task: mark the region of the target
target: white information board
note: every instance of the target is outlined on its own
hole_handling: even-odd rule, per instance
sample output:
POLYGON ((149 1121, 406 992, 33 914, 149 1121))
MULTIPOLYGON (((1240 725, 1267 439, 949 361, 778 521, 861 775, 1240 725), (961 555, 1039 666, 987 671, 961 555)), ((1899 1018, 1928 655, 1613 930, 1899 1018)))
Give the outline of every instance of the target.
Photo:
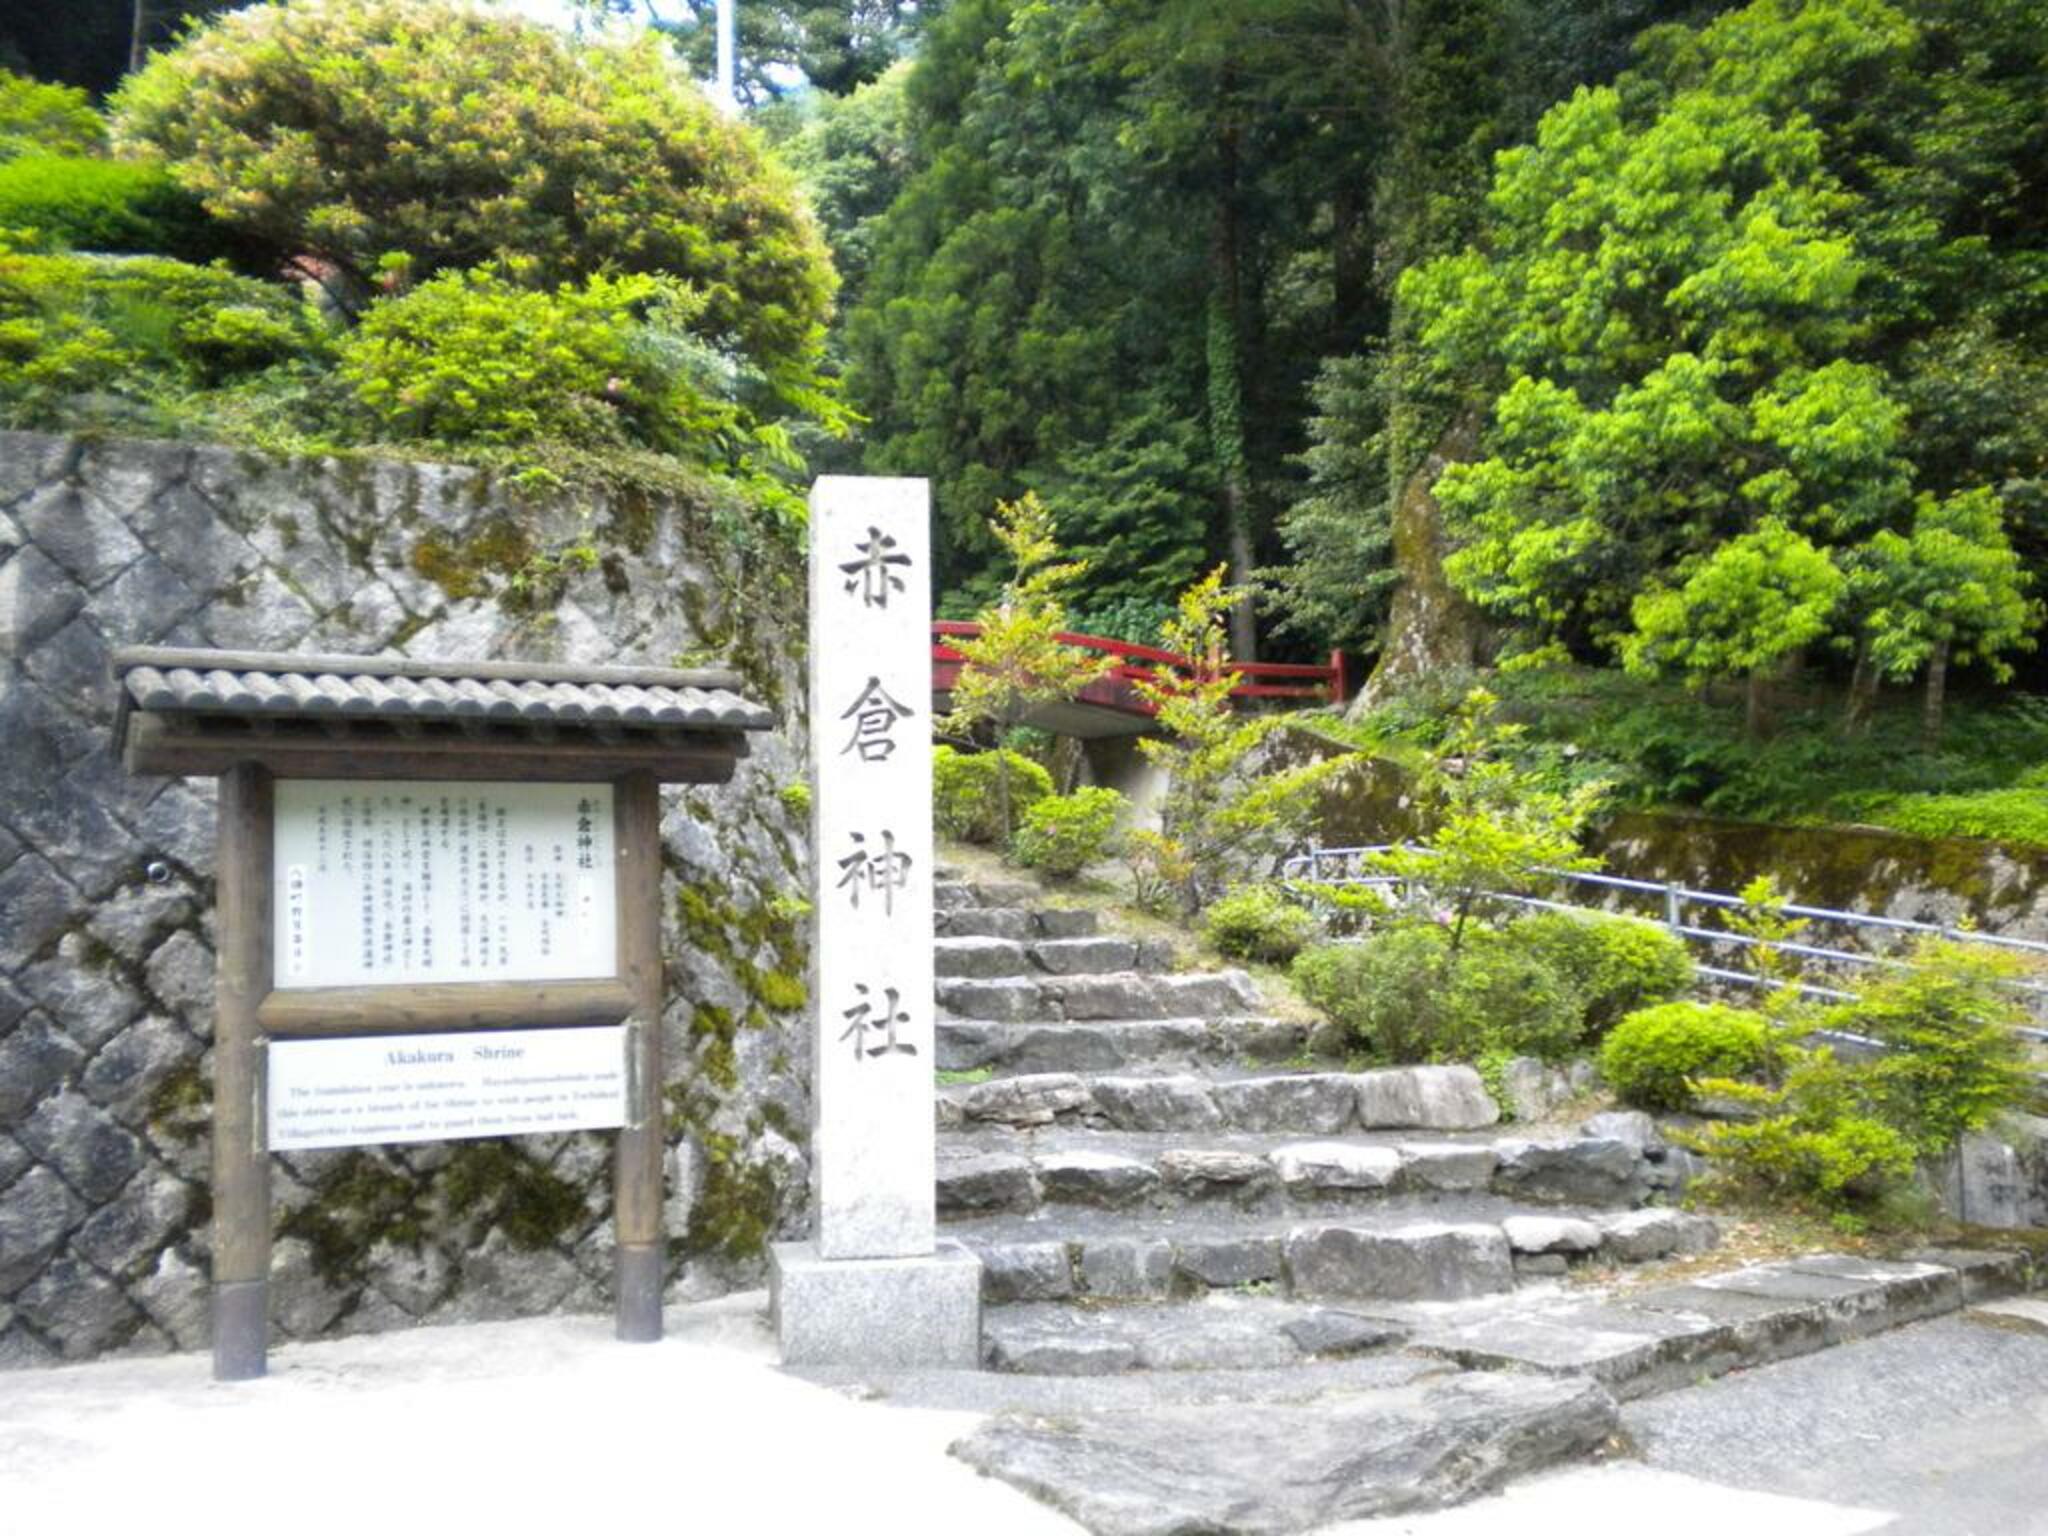
POLYGON ((613 790, 610 784, 333 780, 279 780, 275 786, 274 884, 274 985, 280 989, 425 983, 586 979, 617 974, 613 790))
POLYGON ((626 1123, 626 1025, 533 1030, 476 1031, 270 1042, 268 1050, 267 1125, 270 1152, 620 1127, 626 1123))

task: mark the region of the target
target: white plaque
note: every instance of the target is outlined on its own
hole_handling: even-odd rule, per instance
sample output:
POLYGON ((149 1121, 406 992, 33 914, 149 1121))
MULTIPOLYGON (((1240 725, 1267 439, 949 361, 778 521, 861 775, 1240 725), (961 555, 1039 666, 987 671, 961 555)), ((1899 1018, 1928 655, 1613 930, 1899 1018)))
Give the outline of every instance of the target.
POLYGON ((815 954, 814 1158, 818 1251, 824 1259, 926 1256, 934 1251, 935 1143, 932 1122, 934 1023, 928 488, 923 480, 823 477, 811 500, 810 730, 814 766, 815 954))
POLYGON ((273 1040, 268 1046, 267 1126, 270 1151, 619 1128, 626 1123, 626 1025, 534 1030, 492 1030, 310 1040, 273 1040))
POLYGON ((428 983, 587 979, 617 974, 613 792, 610 784, 331 780, 280 780, 275 784, 274 891, 274 985, 280 989, 428 983))

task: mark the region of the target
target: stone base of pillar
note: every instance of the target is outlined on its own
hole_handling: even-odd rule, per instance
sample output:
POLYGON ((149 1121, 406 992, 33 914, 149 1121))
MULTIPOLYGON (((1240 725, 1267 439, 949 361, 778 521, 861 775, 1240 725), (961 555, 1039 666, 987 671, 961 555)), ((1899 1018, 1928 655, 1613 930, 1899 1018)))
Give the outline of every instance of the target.
POLYGON ((982 1261, 957 1243, 941 1240, 929 1256, 830 1260, 819 1258, 814 1241, 774 1244, 771 1257, 771 1307, 785 1364, 903 1368, 926 1367, 972 1369, 980 1366, 982 1261))

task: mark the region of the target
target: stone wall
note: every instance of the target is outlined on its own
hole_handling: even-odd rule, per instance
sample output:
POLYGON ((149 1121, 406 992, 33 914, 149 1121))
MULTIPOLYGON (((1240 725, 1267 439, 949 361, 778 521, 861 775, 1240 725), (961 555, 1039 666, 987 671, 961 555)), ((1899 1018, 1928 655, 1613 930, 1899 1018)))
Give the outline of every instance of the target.
MULTIPOLYGON (((479 470, 394 462, 278 459, 212 447, 0 433, 0 1368, 128 1351, 202 1348, 206 1341, 209 1032, 212 983, 212 781, 130 780, 110 751, 109 648, 134 644, 644 664, 731 662, 783 717, 726 787, 670 792, 663 820, 671 1006, 665 1023, 672 1127, 669 1219, 676 1290, 707 1295, 759 1276, 765 1241, 806 1226, 807 1037, 802 1025, 807 863, 800 689, 801 584, 794 558, 749 551, 734 510, 686 492, 524 496, 479 470)), ((274 1158, 273 1325, 287 1338, 610 1304, 608 1137, 577 1135, 274 1158)))

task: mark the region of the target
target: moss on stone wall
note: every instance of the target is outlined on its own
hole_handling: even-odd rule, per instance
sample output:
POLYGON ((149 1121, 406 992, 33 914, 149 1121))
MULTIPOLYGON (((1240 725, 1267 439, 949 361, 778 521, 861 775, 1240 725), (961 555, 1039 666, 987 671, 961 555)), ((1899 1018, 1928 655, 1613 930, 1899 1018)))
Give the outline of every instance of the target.
POLYGON ((461 1143, 435 1180, 451 1214, 473 1220, 484 1231, 495 1226, 516 1246, 530 1250, 557 1246, 578 1235, 589 1215, 582 1191, 510 1143, 488 1140, 461 1143))
POLYGON ((716 1255, 729 1260, 752 1261, 762 1257, 778 1222, 784 1194, 774 1168, 746 1159, 746 1147, 769 1129, 796 1141, 787 1113, 769 1103, 745 1116, 744 1136, 732 1133, 729 1098, 739 1086, 738 1032, 769 1027, 772 1015, 798 1012, 808 1001, 803 903, 784 897, 743 905, 730 885, 702 881, 679 886, 675 905, 684 943, 720 965, 747 999, 741 1010, 700 999, 692 1004, 688 1029, 690 1060, 666 1091, 671 1134, 688 1139, 696 1147, 698 1176, 687 1229, 672 1245, 680 1256, 716 1255))
POLYGON ((285 1211, 276 1225, 279 1236, 300 1238, 309 1244, 315 1273, 338 1290, 359 1284, 366 1277, 368 1254, 381 1240, 418 1250, 424 1239, 430 1214, 424 1183, 367 1152, 355 1151, 344 1156, 314 1184, 310 1201, 285 1211))

